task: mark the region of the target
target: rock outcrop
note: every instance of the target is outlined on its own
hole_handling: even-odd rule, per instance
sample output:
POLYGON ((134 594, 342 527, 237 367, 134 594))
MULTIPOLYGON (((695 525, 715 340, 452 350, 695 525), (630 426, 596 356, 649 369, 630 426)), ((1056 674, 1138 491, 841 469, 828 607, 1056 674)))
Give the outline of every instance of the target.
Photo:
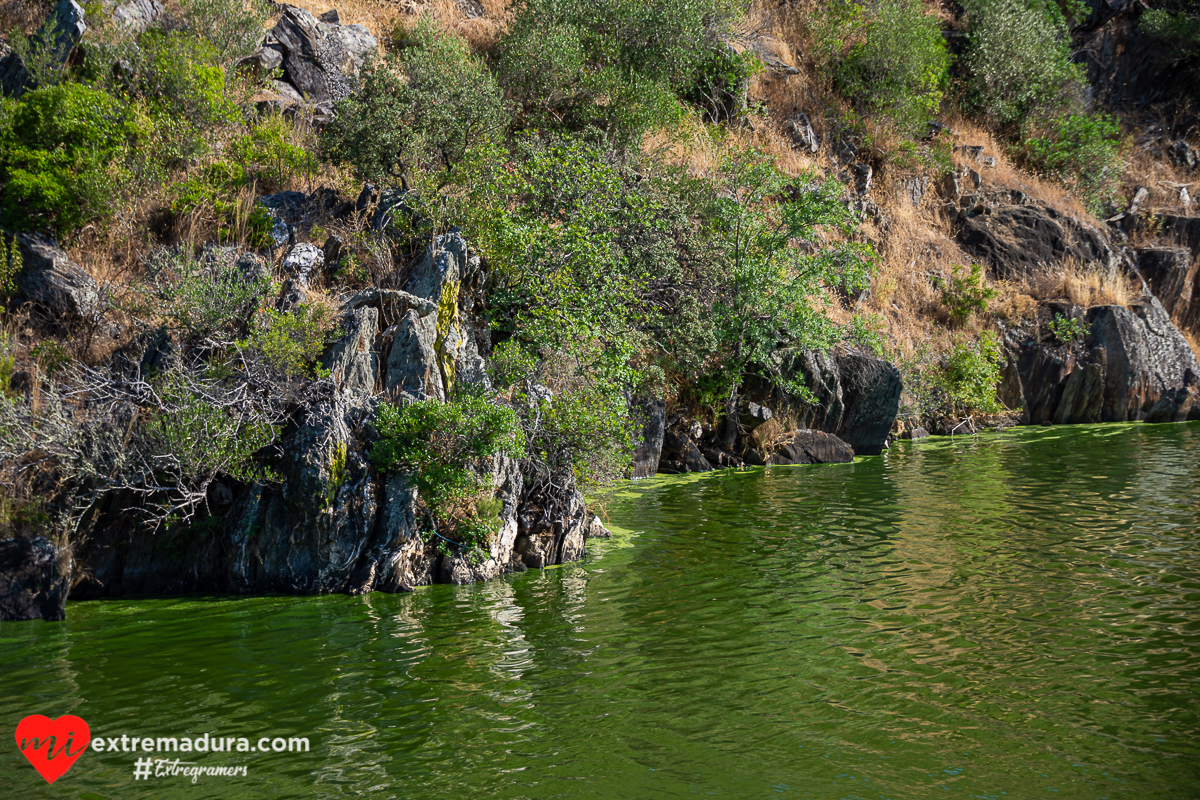
POLYGON ((1008 356, 1000 399, 1011 408, 1022 408, 1022 421, 1031 424, 1059 424, 1144 420, 1165 397, 1169 404, 1156 411, 1156 417, 1188 415, 1193 405, 1186 399, 1200 388, 1200 366, 1186 341, 1171 322, 1162 304, 1149 294, 1127 307, 1106 304, 1085 310, 1063 303, 1045 303, 1034 322, 1006 330, 1003 340, 1008 356), (1061 343, 1048 330, 1047 323, 1055 314, 1077 321, 1088 332, 1076 341, 1061 343))
POLYGON ((96 281, 83 269, 72 261, 53 239, 39 234, 18 234, 17 239, 23 262, 23 269, 17 276, 16 282, 21 294, 28 300, 43 306, 55 315, 64 319, 90 318, 100 305, 100 291, 96 281))
POLYGON ((579 559, 592 526, 572 474, 523 474, 521 464, 499 456, 481 478, 490 483, 501 506, 487 552, 464 550, 438 537, 421 511, 415 487, 404 473, 378 474, 368 459, 376 434, 371 424, 377 405, 407 396, 411 399, 443 398, 455 383, 487 385, 485 365, 476 342, 469 287, 480 265, 458 232, 439 237, 412 268, 404 290, 368 289, 344 300, 342 336, 325 352, 324 365, 331 373, 304 398, 300 414, 284 433, 277 470, 283 481, 266 485, 221 484, 210 491, 210 508, 225 521, 221 533, 201 535, 186 529, 148 536, 121 512, 134 504, 131 498, 113 497, 100 509, 77 556, 85 574, 70 596, 79 599, 135 593, 174 593, 192 591, 305 593, 399 591, 434 582, 462 583, 490 579, 503 573, 579 559), (383 319, 399 320, 380 332, 383 319))
POLYGON ((29 620, 33 619, 60 620, 64 618, 64 609, 69 587, 72 566, 70 556, 47 539, 41 537, 0 539, 0 621, 29 620))
POLYGON ((999 279, 1021 278, 1061 264, 1068 259, 1108 270, 1117 269, 1119 260, 1103 233, 1088 225, 1048 207, 1029 205, 979 204, 971 210, 959 213, 957 220, 957 240, 961 247, 974 258, 987 265, 992 276, 999 279))

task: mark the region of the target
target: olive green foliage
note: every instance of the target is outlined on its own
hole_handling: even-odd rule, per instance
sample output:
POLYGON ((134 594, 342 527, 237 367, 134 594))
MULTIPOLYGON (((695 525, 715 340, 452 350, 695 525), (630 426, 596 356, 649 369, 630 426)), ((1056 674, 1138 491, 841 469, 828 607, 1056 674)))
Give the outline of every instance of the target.
POLYGON ((995 413, 1001 410, 996 394, 1003 357, 997 337, 992 331, 984 331, 975 342, 965 338, 958 341, 948 354, 941 378, 949 410, 958 417, 973 412, 995 413))
POLYGON ((915 132, 937 113, 947 86, 950 60, 937 17, 928 13, 920 0, 874 0, 862 3, 851 0, 839 0, 824 6, 819 31, 826 68, 839 91, 855 101, 861 111, 889 116, 903 131, 915 132))
POLYGON ((970 22, 970 37, 965 62, 970 74, 968 83, 975 108, 1002 126, 1016 126, 1033 113, 1051 113, 1075 103, 1084 81, 1083 66, 1071 62, 1071 45, 1067 23, 1057 5, 1027 0, 967 0, 965 4, 970 22))
POLYGON ((1124 167, 1120 154, 1121 145, 1120 126, 1116 118, 1100 112, 1063 115, 1050 121, 1045 127, 1044 135, 1027 138, 1020 151, 1027 166, 1062 182, 1083 200, 1094 213, 1100 213, 1106 201, 1111 198, 1124 167))
POLYGON ((975 413, 995 413, 1002 410, 996 394, 1003 357, 998 339, 992 331, 984 331, 976 340, 962 333, 944 352, 936 347, 931 337, 920 341, 912 353, 892 352, 890 358, 901 371, 906 396, 912 402, 906 411, 919 423, 948 418, 960 419, 975 413))
POLYGON ((269 367, 288 377, 309 376, 321 371, 316 364, 330 338, 336 332, 336 326, 327 309, 320 305, 305 304, 291 313, 267 309, 255 317, 248 338, 239 342, 238 346, 254 353, 269 367))
POLYGON ((1193 4, 1189 12, 1185 10, 1148 9, 1140 17, 1138 23, 1139 30, 1152 38, 1166 48, 1171 60, 1176 63, 1200 54, 1200 7, 1193 4))
POLYGON ((4 185, 2 210, 5 224, 15 230, 51 229, 61 236, 70 235, 89 222, 106 219, 112 211, 112 196, 122 177, 128 148, 135 131, 124 105, 107 93, 71 82, 26 93, 18 102, 4 131, 0 131, 0 180, 4 185))
POLYGON ((160 455, 162 464, 170 464, 170 474, 162 477, 180 485, 203 484, 220 474, 248 482, 277 479, 273 473, 256 462, 255 454, 278 438, 280 429, 276 426, 237 415, 178 379, 176 372, 166 372, 159 379, 157 389, 161 396, 164 409, 150 418, 142 431, 143 445, 153 462, 155 453, 160 455))
POLYGON ((213 223, 213 234, 218 242, 231 242, 259 249, 271 245, 272 216, 265 206, 255 201, 246 168, 219 159, 194 171, 193 175, 168 188, 171 196, 170 209, 177 218, 190 217, 197 221, 209 221, 213 223))
POLYGON ((216 337, 223 338, 226 332, 243 330, 246 321, 269 289, 267 278, 244 274, 236 265, 206 264, 196 259, 188 252, 163 251, 148 262, 149 284, 142 309, 147 315, 161 319, 168 328, 181 334, 185 340, 199 342, 216 337))
POLYGON ((262 41, 264 24, 272 14, 272 3, 267 0, 181 0, 184 24, 189 35, 204 40, 214 48, 221 63, 231 66, 237 58, 250 54, 262 41))
POLYGON ((988 284, 981 265, 975 264, 967 270, 957 265, 952 268, 952 272, 947 280, 937 276, 933 280, 933 284, 941 293, 941 300, 950 312, 951 325, 962 326, 973 313, 980 313, 986 311, 988 301, 997 295, 996 290, 988 284))
POLYGON ((1056 340, 1062 344, 1068 345, 1084 339, 1090 331, 1090 324, 1082 320, 1056 313, 1047 325, 1056 340))
POLYGON ((253 121, 249 132, 231 143, 229 151, 243 168, 247 178, 255 183, 259 191, 266 192, 281 189, 293 180, 300 178, 312 178, 318 167, 316 155, 302 144, 295 141, 296 130, 292 123, 281 115, 262 115, 253 121))
POLYGON ((330 160, 351 165, 358 176, 368 180, 389 180, 416 166, 448 168, 461 159, 468 148, 501 138, 509 123, 497 82, 484 64, 471 54, 464 40, 425 25, 412 32, 413 46, 403 49, 400 55, 374 60, 364 67, 360 90, 336 104, 337 118, 325 128, 322 139, 323 152, 330 160))
POLYGON ((727 0, 671 0, 650 4, 635 0, 529 0, 519 5, 512 24, 500 43, 501 53, 500 71, 507 91, 521 104, 533 125, 562 126, 574 129, 596 127, 619 141, 631 141, 646 129, 678 119, 681 109, 675 97, 690 94, 711 100, 716 81, 725 92, 750 75, 753 66, 748 59, 715 60, 723 50, 722 38, 736 17, 741 4, 727 0))
POLYGON ((382 471, 402 470, 410 475, 440 534, 471 547, 483 548, 498 526, 497 509, 488 494, 492 460, 497 455, 519 458, 525 453, 525 441, 515 410, 478 392, 468 391, 444 403, 432 399, 399 405, 385 404, 380 406, 374 423, 380 437, 371 452, 371 462, 382 471))
POLYGON ((61 343, 52 339, 45 339, 35 345, 30 352, 30 356, 38 366, 42 373, 48 377, 53 377, 69 365, 72 360, 71 355, 61 343))
POLYGON ((23 258, 15 235, 6 237, 3 232, 0 232, 0 315, 4 314, 11 299, 17 293, 18 287, 16 281, 17 276, 23 268, 23 258))

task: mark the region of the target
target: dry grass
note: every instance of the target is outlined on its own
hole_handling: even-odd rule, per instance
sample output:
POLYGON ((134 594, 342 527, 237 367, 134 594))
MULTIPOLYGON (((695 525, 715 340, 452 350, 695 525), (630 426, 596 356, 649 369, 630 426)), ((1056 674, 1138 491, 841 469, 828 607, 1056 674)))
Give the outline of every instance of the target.
POLYGON ((1190 213, 1195 209, 1196 195, 1200 190, 1200 182, 1165 157, 1163 144, 1168 140, 1160 142, 1156 139, 1143 145, 1134 144, 1125 151, 1126 165, 1117 194, 1127 203, 1131 201, 1139 188, 1146 188, 1149 193, 1141 208, 1145 211, 1152 210, 1178 214, 1190 213), (1191 199, 1191 207, 1187 208, 1181 203, 1180 190, 1186 187, 1191 199))
POLYGON ((1075 262, 1068 261, 1056 269, 1026 279, 1013 287, 1017 293, 1024 294, 1038 300, 1063 300, 1086 308, 1095 305, 1128 305, 1142 295, 1141 287, 1135 284, 1133 280, 1121 273, 1089 269, 1075 262))
POLYGON ((0 0, 0 30, 6 36, 16 28, 27 34, 31 34, 41 26, 53 8, 52 0, 0 0))
POLYGON ((384 0, 288 0, 291 4, 319 15, 333 9, 337 10, 342 24, 364 24, 386 49, 393 30, 397 24, 410 25, 420 17, 432 19, 441 29, 453 32, 466 39, 476 53, 488 52, 507 25, 509 0, 476 0, 484 12, 483 16, 471 17, 456 0, 401 0, 395 3, 384 0))

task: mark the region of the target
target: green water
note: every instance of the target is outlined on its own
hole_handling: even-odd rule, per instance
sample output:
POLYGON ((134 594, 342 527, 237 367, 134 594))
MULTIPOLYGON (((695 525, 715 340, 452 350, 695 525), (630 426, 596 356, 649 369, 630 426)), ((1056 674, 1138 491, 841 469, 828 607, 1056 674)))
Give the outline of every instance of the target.
POLYGON ((612 521, 626 532, 593 547, 586 562, 470 587, 430 587, 408 595, 120 600, 70 605, 66 623, 0 623, 0 798, 346 797, 397 798, 1197 798, 1200 789, 1200 425, 1046 428, 900 445, 884 456, 848 465, 785 468, 638 483, 606 503, 612 521), (247 778, 133 779, 134 753, 87 753, 51 788, 17 753, 11 731, 30 713, 80 715, 99 736, 310 736, 309 754, 207 754, 197 764, 247 766, 247 778))

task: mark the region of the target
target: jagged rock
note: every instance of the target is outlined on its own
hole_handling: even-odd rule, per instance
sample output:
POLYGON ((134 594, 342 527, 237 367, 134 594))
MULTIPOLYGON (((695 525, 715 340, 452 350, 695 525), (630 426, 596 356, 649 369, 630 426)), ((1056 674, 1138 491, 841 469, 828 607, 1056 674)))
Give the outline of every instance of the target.
POLYGON ((1200 365, 1184 338, 1174 326, 1157 298, 1147 296, 1125 308, 1120 306, 1099 306, 1089 309, 1090 341, 1094 347, 1103 347, 1107 355, 1102 421, 1124 421, 1137 419, 1145 404, 1157 402, 1163 392, 1187 386, 1200 378, 1200 365))
POLYGON ((422 317, 416 309, 410 309, 395 327, 387 361, 384 381, 386 390, 403 392, 417 399, 446 399, 435 346, 437 337, 435 318, 431 315, 422 317))
POLYGON ((101 294, 97 283, 86 271, 72 261, 53 239, 39 234, 18 234, 17 239, 24 266, 15 279, 20 292, 31 301, 43 305, 59 316, 66 318, 92 318, 101 306, 101 294))
POLYGON ((1143 205, 1149 196, 1149 191, 1144 187, 1139 187, 1129 205, 1126 213, 1131 214, 1137 214, 1141 209, 1143 205))
POLYGON ((528 480, 524 497, 517 511, 518 530, 513 550, 513 561, 526 568, 539 568, 578 559, 584 552, 588 520, 582 497, 577 490, 573 476, 568 470, 558 474, 528 480))
POLYGON ((1116 269, 1118 259, 1102 234, 1090 226, 1063 215, 1052 208, 1028 205, 1000 205, 993 208, 979 207, 972 213, 959 218, 958 242, 971 256, 987 263, 994 277, 1004 279, 1019 278, 1058 264, 1069 258, 1108 269, 1116 269))
POLYGON ((346 303, 348 308, 358 308, 368 306, 373 306, 385 311, 391 317, 398 317, 406 314, 410 310, 416 310, 419 316, 424 317, 434 313, 437 309, 437 304, 427 299, 418 297, 402 290, 381 289, 370 287, 353 295, 346 303))
MULTIPOLYGON (((519 558, 517 550, 521 527, 522 501, 524 482, 518 463, 508 457, 495 457, 492 472, 493 497, 502 501, 502 509, 497 522, 498 528, 483 559, 479 559, 477 554, 459 551, 441 561, 440 582, 462 584, 492 579, 515 568, 513 562, 519 558)), ((571 507, 563 519, 557 520, 570 530, 555 543, 558 548, 550 548, 553 554, 543 554, 536 566, 576 560, 582 555, 583 537, 583 504, 572 483, 571 507)), ((528 545, 523 542, 525 553, 529 550, 528 545)), ((535 564, 523 564, 527 567, 535 564)))
POLYGON ((1088 79, 1094 93, 1094 100, 1105 107, 1142 106, 1151 103, 1164 105, 1194 102, 1197 98, 1195 64, 1188 61, 1176 63, 1172 47, 1164 47, 1161 40, 1138 31, 1138 20, 1146 5, 1138 2, 1110 2, 1097 4, 1097 17, 1075 41, 1077 51, 1086 55, 1088 79))
POLYGON ((705 472, 710 471, 714 468, 709 461, 705 458, 693 440, 685 434, 672 430, 667 430, 664 434, 662 454, 659 464, 658 471, 664 474, 675 474, 693 472, 705 472))
POLYGON ((280 293, 275 304, 276 310, 286 313, 293 313, 307 302, 307 295, 304 288, 298 280, 288 278, 282 285, 280 293))
POLYGON ((158 0, 124 0, 120 2, 113 2, 109 0, 107 4, 111 9, 111 14, 114 21, 137 33, 143 32, 158 20, 165 10, 164 4, 158 0))
POLYGON ((598 515, 593 513, 589 513, 585 527, 585 537, 589 539, 594 538, 612 538, 612 533, 606 527, 598 515))
POLYGON ((773 413, 770 408, 754 402, 749 401, 741 403, 739 410, 738 422, 740 430, 745 433, 752 432, 761 425, 773 418, 773 413))
POLYGON ((811 153, 818 152, 820 144, 819 139, 807 116, 802 111, 784 123, 784 131, 791 137, 794 147, 799 150, 805 150, 811 153))
POLYGON ((787 433, 771 444, 770 453, 767 458, 768 463, 778 465, 796 464, 847 463, 852 462, 855 452, 851 446, 833 434, 810 430, 795 430, 787 433))
POLYGON ((982 177, 977 171, 969 168, 963 168, 963 176, 971 191, 978 192, 981 190, 983 182, 982 177))
MULTIPOLYGON (((259 76, 264 76, 282 67, 283 61, 283 52, 279 44, 263 44, 256 52, 237 61, 237 70, 259 76)), ((288 93, 293 95, 302 103, 304 98, 289 84, 275 81, 278 83, 282 83, 288 93)), ((277 89, 281 94, 283 90, 277 89)))
POLYGON ((960 197, 962 193, 958 175, 952 171, 943 175, 938 187, 941 195, 949 200, 956 202, 960 197))
POLYGON ((325 271, 331 273, 337 270, 339 265, 344 245, 344 240, 339 236, 335 234, 328 236, 322 248, 324 265, 325 271))
POLYGON ((873 169, 870 164, 862 163, 856 163, 852 165, 854 175, 856 191, 860 194, 866 194, 870 192, 873 184, 873 169))
POLYGON ((1187 249, 1176 247, 1144 247, 1137 250, 1137 268, 1146 281, 1153 294, 1158 297, 1165 310, 1185 327, 1191 327, 1190 313, 1194 297, 1195 272, 1192 255, 1187 249))
POLYGON ((842 399, 845 409, 835 434, 852 447, 856 455, 877 455, 881 453, 898 412, 900 396, 903 388, 899 370, 888 362, 848 348, 838 353, 835 360, 840 378, 842 399))
POLYGON ((633 454, 631 475, 634 479, 650 477, 657 474, 664 444, 665 426, 665 405, 663 401, 650 399, 636 402, 635 406, 644 422, 641 442, 633 454))
MULTIPOLYGON (((50 59, 59 66, 67 63, 87 29, 84 9, 74 0, 59 0, 50 13, 41 30, 48 30, 52 42, 49 46, 50 59)), ((17 53, 9 49, 0 62, 0 86, 6 95, 15 99, 36 87, 35 79, 17 53)), ((43 35, 40 31, 34 35, 39 38, 43 35)))
POLYGON ((310 243, 300 243, 293 246, 282 262, 282 268, 285 274, 297 281, 300 286, 306 288, 310 285, 314 273, 319 271, 324 264, 324 254, 321 249, 310 243))
POLYGON ((1181 387, 1176 389, 1166 391, 1151 408, 1144 419, 1145 423, 1156 424, 1200 420, 1200 396, 1192 387, 1181 387))
POLYGON ((369 395, 374 392, 378 370, 378 356, 373 347, 378 324, 379 312, 373 308, 362 308, 348 312, 344 326, 345 334, 331 346, 324 360, 324 366, 331 371, 330 377, 340 390, 359 395, 369 395))
POLYGON ((928 191, 930 180, 928 176, 910 176, 903 179, 901 197, 914 207, 919 207, 928 191))
POLYGON ((41 619, 54 621, 65 619, 64 610, 71 579, 72 563, 69 552, 65 552, 44 537, 0 539, 0 621, 11 621, 41 619))
POLYGON ((305 105, 304 97, 294 87, 283 81, 273 79, 268 82, 267 88, 256 93, 251 99, 259 113, 284 114, 291 114, 305 105))
POLYGON ((344 26, 319 21, 307 11, 293 6, 283 5, 283 13, 271 33, 283 52, 283 70, 288 81, 312 104, 333 103, 351 94, 356 86, 357 75, 367 54, 377 45, 377 41, 363 25, 344 26))
POLYGON ((929 431, 923 427, 917 426, 909 431, 907 438, 915 440, 926 438, 930 436, 929 431))
POLYGON ((1168 149, 1168 154, 1171 160, 1176 164, 1188 170, 1194 170, 1200 162, 1200 157, 1187 141, 1180 139, 1171 143, 1168 149))

